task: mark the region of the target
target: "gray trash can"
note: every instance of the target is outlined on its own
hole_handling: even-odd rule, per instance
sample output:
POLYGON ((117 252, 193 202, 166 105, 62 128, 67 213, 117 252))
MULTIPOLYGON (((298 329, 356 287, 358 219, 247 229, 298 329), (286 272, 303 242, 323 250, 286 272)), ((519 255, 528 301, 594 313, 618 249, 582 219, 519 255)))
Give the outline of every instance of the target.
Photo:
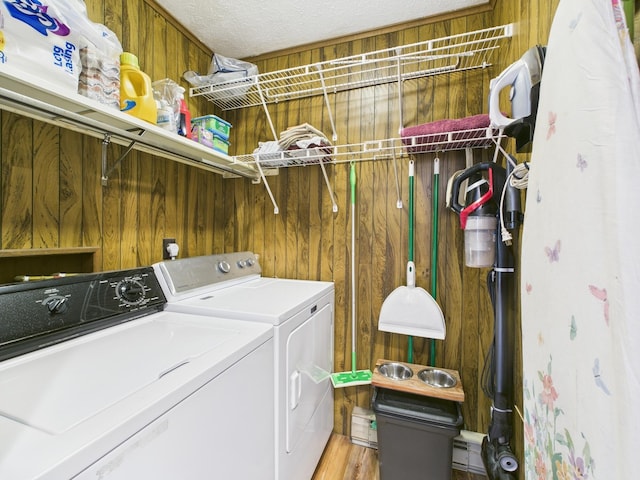
POLYGON ((376 387, 372 399, 373 410, 376 416, 378 441, 380 480, 409 480, 413 479, 430 480, 450 480, 452 472, 452 460, 453 438, 459 435, 463 422, 460 406, 458 402, 429 397, 376 387))

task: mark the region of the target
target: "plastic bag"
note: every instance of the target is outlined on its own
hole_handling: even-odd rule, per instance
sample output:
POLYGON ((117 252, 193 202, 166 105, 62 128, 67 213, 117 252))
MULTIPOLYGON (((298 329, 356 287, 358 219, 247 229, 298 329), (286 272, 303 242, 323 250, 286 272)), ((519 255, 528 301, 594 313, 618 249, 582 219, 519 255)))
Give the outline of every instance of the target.
POLYGON ((66 91, 76 91, 80 70, 80 60, 79 51, 87 42, 86 37, 77 24, 85 24, 89 22, 84 4, 79 0, 42 0, 37 2, 3 1, 0 5, 1 34, 0 51, 0 66, 28 74, 37 75, 48 88, 66 91))
POLYGON ((185 89, 173 80, 168 78, 152 82, 153 94, 156 101, 160 102, 161 105, 165 105, 169 107, 173 113, 172 116, 172 120, 166 124, 160 125, 160 123, 165 123, 159 121, 158 125, 166 129, 176 132, 178 131, 177 127, 180 121, 180 111, 181 101, 184 97, 185 89))
POLYGON ((89 19, 85 2, 82 0, 46 0, 46 3, 56 8, 62 15, 66 24, 73 29, 74 33, 82 36, 89 42, 107 56, 113 58, 118 58, 123 49, 116 35, 105 26, 94 22, 89 19))
POLYGON ((200 75, 196 72, 192 71, 188 71, 183 74, 183 78, 189 82, 192 86, 197 87, 205 85, 237 81, 242 82, 245 78, 249 84, 250 82, 249 78, 258 74, 258 67, 252 63, 223 56, 223 55, 215 53, 212 58, 208 73, 207 75, 200 75))
POLYGON ((227 57, 216 53, 213 56, 209 72, 209 74, 217 75, 220 78, 225 79, 221 81, 228 81, 235 80, 257 75, 258 71, 257 66, 252 63, 227 57))
MULTIPOLYGON (((120 109, 120 56, 123 51, 121 44, 115 33, 104 25, 90 21, 86 15, 81 15, 76 18, 79 26, 78 30, 85 40, 85 45, 80 49, 81 71, 78 84, 78 93, 115 109, 120 109)), ((84 6, 84 3, 77 0, 67 0, 75 1, 84 6)), ((76 15, 75 11, 69 15, 76 15)))

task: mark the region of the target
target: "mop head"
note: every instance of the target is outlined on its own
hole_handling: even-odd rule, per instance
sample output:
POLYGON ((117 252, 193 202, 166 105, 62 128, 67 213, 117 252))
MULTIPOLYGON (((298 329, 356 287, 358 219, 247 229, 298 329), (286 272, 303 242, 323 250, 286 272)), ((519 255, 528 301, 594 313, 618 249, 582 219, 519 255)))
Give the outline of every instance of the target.
POLYGON ((338 388, 354 386, 371 384, 372 380, 372 372, 369 370, 358 370, 356 371, 340 372, 331 374, 331 380, 334 388, 338 388))

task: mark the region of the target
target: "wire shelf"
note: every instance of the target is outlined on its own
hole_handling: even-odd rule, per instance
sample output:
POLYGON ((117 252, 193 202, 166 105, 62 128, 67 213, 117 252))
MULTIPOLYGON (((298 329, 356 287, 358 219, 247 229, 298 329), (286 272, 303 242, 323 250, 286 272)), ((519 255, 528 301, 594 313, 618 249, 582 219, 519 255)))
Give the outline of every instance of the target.
POLYGON ((223 110, 229 110, 275 103, 283 101, 371 86, 486 67, 490 65, 492 55, 500 47, 500 41, 513 36, 513 26, 510 24, 382 50, 271 72, 262 73, 239 80, 218 83, 190 88, 191 97, 203 96, 223 110))
MULTIPOLYGON (((202 96, 224 111, 257 106, 263 107, 274 140, 279 139, 268 108, 269 104, 319 95, 323 96, 332 131, 334 144, 337 139, 336 129, 328 94, 359 88, 394 83, 398 83, 399 125, 403 126, 402 87, 404 81, 418 78, 466 71, 490 66, 491 57, 503 41, 513 36, 513 24, 500 26, 352 56, 250 76, 243 79, 190 88, 191 97, 202 96)), ((324 165, 360 161, 390 160, 405 154, 438 152, 476 148, 487 148, 494 145, 499 135, 489 127, 482 128, 391 139, 366 141, 362 143, 316 147, 309 149, 240 155, 233 157, 234 164, 257 169, 274 206, 274 213, 278 214, 279 208, 265 176, 272 172, 276 173, 280 167, 319 165, 331 197, 334 213, 338 208, 324 165)))
POLYGON ((447 151, 462 150, 470 148, 488 148, 494 146, 500 137, 499 131, 490 127, 462 130, 409 137, 369 141, 361 143, 283 151, 272 153, 258 153, 235 156, 234 160, 239 164, 252 165, 258 164, 265 169, 274 168, 323 164, 334 164, 358 161, 366 161, 387 160, 407 154, 432 153, 442 153, 447 151))

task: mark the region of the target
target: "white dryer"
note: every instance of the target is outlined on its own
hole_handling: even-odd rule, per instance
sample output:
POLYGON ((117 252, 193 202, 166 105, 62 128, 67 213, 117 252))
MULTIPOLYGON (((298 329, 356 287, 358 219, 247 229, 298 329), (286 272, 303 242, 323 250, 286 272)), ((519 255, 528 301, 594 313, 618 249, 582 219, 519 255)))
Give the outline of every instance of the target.
POLYGON ((274 362, 272 368, 275 374, 275 477, 280 480, 303 480, 311 478, 333 429, 333 390, 330 379, 333 363, 334 315, 334 286, 332 282, 298 280, 261 277, 261 267, 252 252, 235 253, 196 257, 158 263, 153 266, 167 298, 167 310, 229 318, 272 325, 274 333, 274 362))
POLYGON ((0 479, 122 479, 231 478, 274 479, 274 458, 263 446, 273 438, 273 429, 249 435, 241 423, 273 422, 273 375, 262 367, 273 359, 272 329, 265 325, 163 310, 165 299, 151 267, 70 277, 57 280, 0 286, 0 312, 3 324, 0 339, 0 479), (256 390, 265 392, 265 398, 256 398, 256 390))

